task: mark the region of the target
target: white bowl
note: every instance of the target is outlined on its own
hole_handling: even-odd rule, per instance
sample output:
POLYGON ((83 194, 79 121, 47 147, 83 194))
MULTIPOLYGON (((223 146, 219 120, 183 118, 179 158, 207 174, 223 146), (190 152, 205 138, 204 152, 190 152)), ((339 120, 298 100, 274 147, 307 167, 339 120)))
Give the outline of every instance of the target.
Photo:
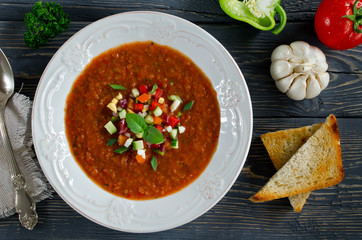
POLYGON ((253 121, 250 96, 242 73, 229 53, 215 38, 199 27, 183 19, 171 15, 154 12, 128 12, 107 17, 91 24, 74 35, 58 50, 49 63, 41 78, 35 95, 32 118, 33 139, 37 157, 45 175, 58 194, 75 210, 92 221, 112 229, 129 232, 152 232, 170 229, 189 222, 203 214, 216 204, 227 192, 236 180, 245 162, 251 142, 253 121), (172 47, 182 52, 194 61, 210 79, 217 93, 221 116, 221 127, 218 147, 211 161, 199 178, 182 190, 169 196, 153 200, 137 201, 121 198, 104 191, 89 179, 71 155, 65 133, 64 112, 67 95, 76 79, 92 58, 107 50, 125 43, 148 40, 172 47))

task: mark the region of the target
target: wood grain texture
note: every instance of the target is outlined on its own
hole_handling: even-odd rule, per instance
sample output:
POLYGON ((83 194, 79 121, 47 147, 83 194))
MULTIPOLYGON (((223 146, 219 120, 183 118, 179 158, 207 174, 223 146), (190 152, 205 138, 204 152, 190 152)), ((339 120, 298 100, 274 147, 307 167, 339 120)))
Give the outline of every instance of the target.
POLYGON ((143 10, 157 11, 172 14, 192 21, 215 37, 230 52, 242 71, 250 91, 253 106, 254 120, 253 138, 247 161, 239 177, 227 195, 214 207, 202 216, 183 226, 164 232, 149 234, 134 234, 119 232, 102 227, 81 216, 66 204, 56 193, 52 199, 44 200, 37 205, 39 216, 39 223, 33 231, 28 231, 21 227, 16 215, 0 220, 0 239, 172 239, 362 239, 362 68, 362 46, 346 51, 336 51, 323 46, 315 35, 313 23, 314 14, 321 1, 307 0, 282 0, 282 5, 288 14, 288 22, 284 31, 277 36, 269 32, 259 31, 244 23, 236 21, 226 16, 220 8, 217 0, 138 0, 134 1, 118 0, 81 0, 77 1, 63 0, 58 1, 70 15, 72 21, 70 29, 51 40, 46 46, 36 50, 25 47, 23 39, 24 27, 23 16, 31 7, 34 1, 25 1, 8 0, 0 2, 0 47, 9 58, 14 71, 17 90, 33 99, 41 75, 50 59, 66 40, 78 31, 94 21, 110 15, 128 11, 143 10), (323 121, 331 112, 337 116, 340 131, 345 178, 339 185, 313 192, 300 214, 294 213, 287 199, 281 199, 265 203, 253 204, 247 199, 258 191, 275 172, 274 168, 260 139, 261 134, 272 131, 303 126, 323 121), (315 100, 293 101, 277 90, 269 74, 270 56, 274 48, 281 44, 288 44, 297 40, 302 40, 318 47, 326 54, 331 78, 329 86, 315 100))

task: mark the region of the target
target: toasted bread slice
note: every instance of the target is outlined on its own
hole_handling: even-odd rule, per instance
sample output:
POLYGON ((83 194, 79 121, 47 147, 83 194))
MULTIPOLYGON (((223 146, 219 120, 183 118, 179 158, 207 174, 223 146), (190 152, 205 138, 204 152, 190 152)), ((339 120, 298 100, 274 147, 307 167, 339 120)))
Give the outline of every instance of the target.
POLYGON ((262 202, 295 195, 335 185, 342 181, 344 174, 342 163, 340 140, 337 121, 334 115, 330 115, 325 122, 297 151, 272 177, 259 192, 250 198, 251 201, 258 202, 262 202))
MULTIPOLYGON (((293 155, 317 130, 321 127, 322 123, 312 125, 293 129, 289 129, 275 132, 272 132, 261 135, 261 139, 268 153, 273 164, 278 171, 293 155)), ((289 200, 295 212, 300 212, 311 192, 306 192, 294 196, 290 196, 289 200)))

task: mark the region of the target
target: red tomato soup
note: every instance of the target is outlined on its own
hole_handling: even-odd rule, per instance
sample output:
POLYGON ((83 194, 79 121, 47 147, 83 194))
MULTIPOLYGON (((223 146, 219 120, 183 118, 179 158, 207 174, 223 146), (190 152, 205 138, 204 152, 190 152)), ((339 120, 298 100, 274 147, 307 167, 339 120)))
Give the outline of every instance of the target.
POLYGON ((209 79, 190 59, 175 49, 148 41, 125 44, 101 54, 91 61, 75 82, 67 98, 65 113, 66 134, 72 154, 79 165, 90 178, 103 189, 117 196, 135 200, 145 200, 163 197, 183 189, 197 178, 207 167, 217 147, 220 128, 220 112, 216 93, 209 79))

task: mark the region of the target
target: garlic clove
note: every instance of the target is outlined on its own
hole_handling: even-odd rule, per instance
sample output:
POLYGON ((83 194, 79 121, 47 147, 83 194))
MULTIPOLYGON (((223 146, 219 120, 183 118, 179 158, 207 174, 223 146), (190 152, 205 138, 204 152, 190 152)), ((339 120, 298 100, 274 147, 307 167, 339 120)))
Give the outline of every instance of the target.
POLYGON ((277 60, 290 60, 293 56, 292 49, 287 45, 280 45, 273 51, 271 57, 271 61, 273 62, 277 60))
POLYGON ((313 74, 310 74, 307 80, 306 79, 306 84, 307 88, 306 89, 306 94, 305 98, 309 99, 314 98, 320 94, 321 90, 321 89, 320 85, 318 81, 314 76, 313 74))
POLYGON ((271 63, 270 72, 273 79, 276 80, 286 77, 292 73, 293 71, 293 67, 288 61, 282 60, 278 60, 271 63))
POLYGON ((294 73, 284 78, 275 81, 276 86, 281 92, 286 93, 290 87, 295 78, 300 74, 298 73, 294 73))
POLYGON ((291 47, 293 52, 295 56, 302 59, 306 59, 310 58, 310 45, 308 43, 301 41, 298 41, 291 43, 290 46, 291 47))
POLYGON ((330 78, 329 74, 326 72, 320 74, 317 74, 316 78, 320 81, 319 82, 321 90, 323 90, 328 86, 330 78))
POLYGON ((303 76, 297 76, 286 94, 287 94, 288 97, 294 100, 302 100, 305 98, 306 94, 306 76, 302 75, 303 76))

